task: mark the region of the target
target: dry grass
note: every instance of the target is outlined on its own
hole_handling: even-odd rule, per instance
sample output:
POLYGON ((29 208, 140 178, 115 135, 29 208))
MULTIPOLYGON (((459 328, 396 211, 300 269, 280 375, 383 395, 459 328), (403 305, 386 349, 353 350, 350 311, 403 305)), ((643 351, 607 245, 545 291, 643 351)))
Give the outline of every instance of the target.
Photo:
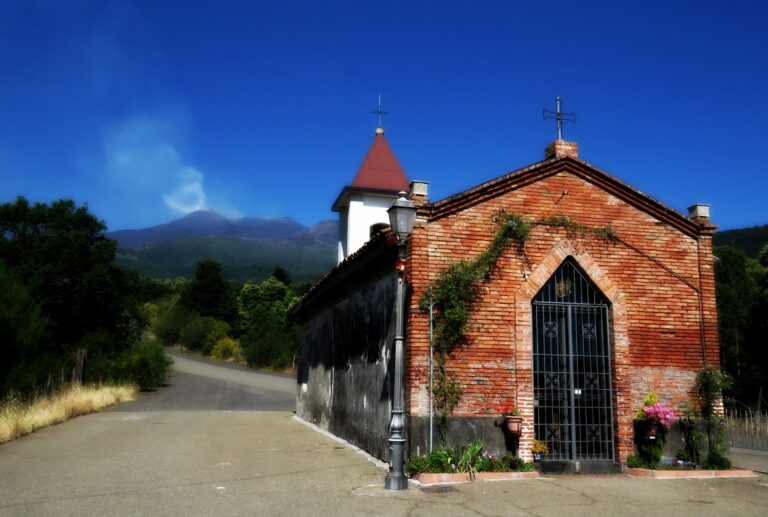
POLYGON ((73 385, 57 394, 52 396, 36 398, 33 402, 26 404, 14 401, 5 402, 0 405, 0 444, 4 443, 39 429, 57 424, 78 416, 98 411, 114 404, 135 399, 138 388, 132 385, 110 386, 85 386, 73 385))

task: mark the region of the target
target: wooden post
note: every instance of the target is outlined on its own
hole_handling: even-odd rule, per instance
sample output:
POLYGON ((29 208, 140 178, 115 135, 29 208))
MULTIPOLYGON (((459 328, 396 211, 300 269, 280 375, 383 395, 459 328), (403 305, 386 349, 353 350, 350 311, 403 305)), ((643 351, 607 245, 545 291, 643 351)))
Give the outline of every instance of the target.
POLYGON ((76 353, 76 361, 75 366, 73 370, 72 382, 81 385, 84 383, 85 368, 86 358, 86 353, 87 353, 85 349, 78 349, 76 353))

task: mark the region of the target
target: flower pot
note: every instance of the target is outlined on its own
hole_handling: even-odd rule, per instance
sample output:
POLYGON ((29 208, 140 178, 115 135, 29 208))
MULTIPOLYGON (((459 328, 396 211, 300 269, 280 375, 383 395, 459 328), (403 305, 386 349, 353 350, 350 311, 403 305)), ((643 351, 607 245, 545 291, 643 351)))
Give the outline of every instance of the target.
POLYGON ((515 436, 519 436, 522 432, 522 424, 523 420, 521 416, 506 416, 504 419, 504 429, 510 434, 515 436))
POLYGON ((646 438, 649 440, 655 440, 657 436, 658 432, 658 422, 653 421, 647 423, 646 428, 646 438))

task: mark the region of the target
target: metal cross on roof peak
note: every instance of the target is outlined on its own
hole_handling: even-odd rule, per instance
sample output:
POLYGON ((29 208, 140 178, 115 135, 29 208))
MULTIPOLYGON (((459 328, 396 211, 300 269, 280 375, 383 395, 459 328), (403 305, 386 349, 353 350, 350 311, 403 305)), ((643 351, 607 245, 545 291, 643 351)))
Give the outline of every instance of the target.
POLYGON ((378 126, 376 127, 384 129, 383 128, 382 123, 382 116, 387 113, 387 112, 383 110, 383 107, 381 101, 381 95, 379 92, 378 97, 378 105, 377 109, 372 112, 378 114, 378 126))
POLYGON ((556 120, 557 128, 557 140, 563 140, 562 124, 564 120, 575 124, 576 116, 575 112, 567 113, 561 111, 562 105, 562 99, 558 96, 556 99, 556 111, 552 111, 545 108, 543 111, 543 117, 545 120, 550 119, 556 120))

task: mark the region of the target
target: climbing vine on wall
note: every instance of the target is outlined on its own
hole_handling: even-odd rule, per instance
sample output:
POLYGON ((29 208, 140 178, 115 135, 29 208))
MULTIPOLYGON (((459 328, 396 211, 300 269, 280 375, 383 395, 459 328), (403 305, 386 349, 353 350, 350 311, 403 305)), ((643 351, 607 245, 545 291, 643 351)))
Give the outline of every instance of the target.
POLYGON ((534 226, 562 227, 570 238, 591 237, 607 240, 616 240, 616 235, 611 227, 597 228, 587 227, 574 222, 566 216, 558 215, 544 218, 531 222, 525 221, 522 216, 500 210, 492 219, 499 226, 488 248, 475 260, 458 262, 451 265, 420 298, 419 305, 423 311, 430 307, 430 298, 436 313, 434 320, 433 344, 435 353, 433 392, 437 416, 438 429, 444 445, 447 437, 447 419, 460 400, 461 390, 460 383, 449 375, 446 362, 447 358, 454 349, 466 341, 464 332, 481 282, 489 278, 498 261, 507 249, 513 246, 526 263, 525 245, 534 226))

